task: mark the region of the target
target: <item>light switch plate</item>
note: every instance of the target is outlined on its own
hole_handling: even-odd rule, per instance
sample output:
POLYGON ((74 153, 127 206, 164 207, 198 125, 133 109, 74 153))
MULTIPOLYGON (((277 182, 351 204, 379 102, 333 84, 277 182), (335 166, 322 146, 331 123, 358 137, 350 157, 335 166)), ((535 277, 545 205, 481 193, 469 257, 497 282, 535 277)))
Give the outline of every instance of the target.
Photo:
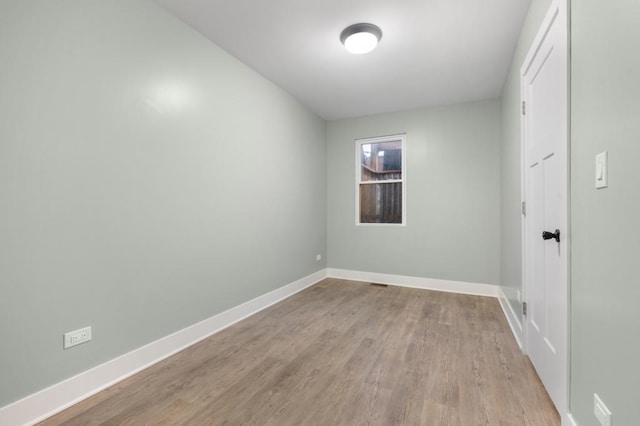
POLYGON ((596 155, 595 160, 595 188, 597 189, 608 188, 608 152, 606 151, 600 153, 596 155))

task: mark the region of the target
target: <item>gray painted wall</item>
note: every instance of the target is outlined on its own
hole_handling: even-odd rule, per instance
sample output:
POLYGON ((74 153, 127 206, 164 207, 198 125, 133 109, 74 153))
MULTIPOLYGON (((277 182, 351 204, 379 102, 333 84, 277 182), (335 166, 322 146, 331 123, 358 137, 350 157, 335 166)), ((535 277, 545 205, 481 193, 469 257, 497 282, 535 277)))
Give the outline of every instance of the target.
POLYGON ((618 0, 614 2, 572 1, 572 84, 571 162, 572 198, 572 272, 571 411, 580 426, 598 425, 593 413, 593 392, 597 393, 612 411, 614 425, 637 425, 640 420, 639 396, 640 320, 638 305, 640 290, 637 267, 640 254, 640 119, 640 87, 637 82, 640 71, 640 3, 636 0, 618 0), (594 190, 595 155, 603 151, 609 152, 609 189, 594 190))
POLYGON ((329 122, 327 126, 328 236, 328 266, 334 268, 491 284, 499 283, 500 175, 500 154, 499 101, 492 100, 480 102, 378 115, 329 122), (355 225, 355 139, 393 134, 407 133, 407 227, 376 227, 355 225))
POLYGON ((0 3, 0 338, 0 406, 321 269, 327 265, 315 261, 316 253, 326 254, 326 199, 325 122, 300 105, 296 100, 151 3, 144 1, 88 2, 84 1, 4 0, 0 3), (93 326, 93 342, 63 352, 62 333, 89 325, 93 326))
POLYGON ((540 26, 550 4, 552 0, 533 0, 531 5, 515 50, 512 63, 501 96, 501 128, 502 132, 501 147, 501 223, 500 284, 515 313, 520 314, 521 308, 517 296, 517 291, 522 292, 521 209, 521 185, 520 166, 521 162, 520 105, 520 67, 540 26))

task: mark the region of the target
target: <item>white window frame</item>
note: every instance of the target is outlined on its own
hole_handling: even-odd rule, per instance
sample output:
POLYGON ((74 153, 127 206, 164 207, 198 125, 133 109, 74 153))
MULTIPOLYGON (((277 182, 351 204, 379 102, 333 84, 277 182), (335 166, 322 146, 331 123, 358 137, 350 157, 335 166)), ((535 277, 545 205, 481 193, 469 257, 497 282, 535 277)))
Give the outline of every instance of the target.
POLYGON ((406 150, 406 134, 397 134, 391 135, 359 139, 355 139, 355 222, 356 226, 390 226, 395 227, 407 225, 406 210, 406 201, 407 197, 406 188, 407 173, 406 150), (402 223, 360 223, 360 184, 375 184, 378 183, 402 183, 402 223), (401 179, 397 179, 381 181, 362 181, 361 164, 361 160, 362 145, 389 142, 394 142, 400 140, 402 149, 401 158, 401 179))

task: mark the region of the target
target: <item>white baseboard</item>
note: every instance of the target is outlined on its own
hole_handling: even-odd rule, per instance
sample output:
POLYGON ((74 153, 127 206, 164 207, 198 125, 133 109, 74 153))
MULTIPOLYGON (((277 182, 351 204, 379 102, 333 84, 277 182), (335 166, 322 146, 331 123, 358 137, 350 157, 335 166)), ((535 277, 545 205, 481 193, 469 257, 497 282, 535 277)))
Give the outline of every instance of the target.
POLYGON ((507 298, 501 287, 499 287, 499 295, 498 299, 508 323, 510 327, 516 341, 521 350, 524 350, 523 343, 523 328, 521 320, 513 309, 511 304, 507 298))
POLYGON ((327 270, 321 270, 200 322, 116 358, 24 398, 0 409, 0 425, 31 425, 43 420, 100 391, 178 352, 228 327, 237 322, 262 310, 326 278, 327 270))
MULTIPOLYGON (((310 275, 181 330, 33 394, 0 409, 0 425, 32 425, 43 420, 148 367, 288 297, 328 277, 358 281, 371 282, 415 288, 483 296, 498 297, 501 292, 498 286, 493 285, 436 279, 328 268, 310 275)), ((503 304, 503 309, 510 323, 509 312, 503 304)), ((507 301, 506 306, 511 308, 507 301)))
POLYGON ((357 281, 370 282, 407 287, 473 295, 496 297, 498 296, 498 286, 494 285, 427 278, 396 275, 348 270, 341 269, 327 268, 327 277, 357 281))
MULTIPOLYGON (((514 311, 512 306, 501 287, 499 287, 499 295, 498 299, 513 335, 520 349, 524 351, 523 341, 524 337, 523 326, 520 316, 514 311)), ((561 426, 579 426, 569 411, 561 414, 561 426)))

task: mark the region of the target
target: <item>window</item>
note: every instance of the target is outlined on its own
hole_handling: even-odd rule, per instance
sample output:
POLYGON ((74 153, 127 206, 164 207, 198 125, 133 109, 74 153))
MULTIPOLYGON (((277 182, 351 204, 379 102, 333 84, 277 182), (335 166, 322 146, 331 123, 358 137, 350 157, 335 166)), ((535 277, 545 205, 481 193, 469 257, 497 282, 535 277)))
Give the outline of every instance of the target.
POLYGON ((405 205, 406 192, 405 187, 406 164, 405 159, 405 135, 390 136, 356 140, 356 224, 391 224, 402 225, 406 224, 405 205))

